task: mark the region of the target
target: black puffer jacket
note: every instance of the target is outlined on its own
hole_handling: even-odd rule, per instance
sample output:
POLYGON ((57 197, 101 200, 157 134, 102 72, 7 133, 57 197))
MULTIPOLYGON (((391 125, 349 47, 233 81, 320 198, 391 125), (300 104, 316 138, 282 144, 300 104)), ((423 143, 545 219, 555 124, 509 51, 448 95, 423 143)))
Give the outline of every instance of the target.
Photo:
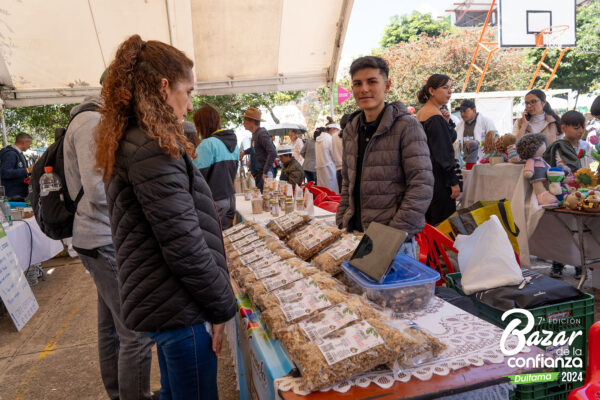
POLYGON ((140 128, 134 127, 126 131, 116 154, 115 171, 106 189, 113 240, 116 252, 122 318, 128 328, 138 331, 154 332, 180 328, 206 321, 221 323, 231 319, 236 311, 236 303, 229 281, 220 225, 209 187, 188 156, 173 160, 162 152, 156 141, 151 139, 140 128))

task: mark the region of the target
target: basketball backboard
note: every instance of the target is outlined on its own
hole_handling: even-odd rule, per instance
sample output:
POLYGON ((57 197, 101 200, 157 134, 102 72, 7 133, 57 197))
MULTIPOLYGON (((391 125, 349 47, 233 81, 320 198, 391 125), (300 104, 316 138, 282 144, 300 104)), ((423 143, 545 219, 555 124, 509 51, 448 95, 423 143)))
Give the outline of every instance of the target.
POLYGON ((556 36, 551 40, 553 47, 574 47, 576 43, 576 0, 499 0, 499 39, 500 47, 536 47, 536 34, 540 33, 544 28, 561 26, 560 32, 556 29, 556 36))

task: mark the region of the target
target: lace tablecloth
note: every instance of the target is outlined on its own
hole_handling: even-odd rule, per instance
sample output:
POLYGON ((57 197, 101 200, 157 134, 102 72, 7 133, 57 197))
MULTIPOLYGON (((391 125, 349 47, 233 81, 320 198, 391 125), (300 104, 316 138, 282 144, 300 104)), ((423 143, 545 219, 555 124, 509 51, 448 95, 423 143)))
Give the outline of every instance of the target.
MULTIPOLYGON (((365 388, 373 383, 385 389, 390 388, 396 381, 407 382, 414 378, 424 381, 430 380, 434 375, 446 376, 452 371, 471 366, 481 366, 485 363, 502 363, 505 357, 500 349, 500 341, 503 331, 495 326, 456 307, 438 297, 434 297, 426 309, 415 312, 402 314, 403 318, 411 320, 438 338, 448 346, 447 350, 443 352, 437 360, 395 373, 390 370, 374 371, 357 376, 342 383, 320 390, 325 391, 332 390, 343 393, 348 391, 353 385, 365 388)), ((295 378, 287 376, 275 380, 275 387, 282 391, 293 390, 295 394, 304 395, 311 393, 304 389, 302 378, 295 378)), ((514 343, 509 340, 507 344, 507 348, 514 348, 514 343)), ((523 353, 528 353, 531 348, 525 348, 523 353)))

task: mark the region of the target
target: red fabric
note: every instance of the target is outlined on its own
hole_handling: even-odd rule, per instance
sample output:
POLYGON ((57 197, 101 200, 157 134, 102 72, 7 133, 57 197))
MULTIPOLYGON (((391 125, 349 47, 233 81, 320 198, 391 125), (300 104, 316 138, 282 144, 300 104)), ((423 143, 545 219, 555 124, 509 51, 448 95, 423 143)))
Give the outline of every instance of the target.
POLYGON ((335 213, 337 212, 337 209, 339 205, 339 202, 327 201, 322 201, 318 206, 319 208, 335 213))
POLYGON ((586 370, 585 385, 574 390, 568 395, 568 400, 596 400, 600 391, 600 358, 597 356, 600 352, 600 320, 591 326, 588 336, 588 361, 586 370))

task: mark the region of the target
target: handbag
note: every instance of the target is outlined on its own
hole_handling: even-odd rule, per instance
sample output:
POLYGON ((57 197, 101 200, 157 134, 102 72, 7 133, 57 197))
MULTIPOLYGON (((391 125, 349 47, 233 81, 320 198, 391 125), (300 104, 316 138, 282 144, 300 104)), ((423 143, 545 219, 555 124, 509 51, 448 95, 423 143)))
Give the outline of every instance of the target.
POLYGON ((458 234, 469 235, 480 225, 487 221, 493 215, 497 216, 506 232, 512 247, 516 254, 519 254, 518 236, 520 231, 517 225, 515 224, 510 205, 510 201, 506 199, 495 201, 480 201, 475 203, 469 207, 458 210, 445 220, 435 227, 449 237, 454 240, 458 234))

